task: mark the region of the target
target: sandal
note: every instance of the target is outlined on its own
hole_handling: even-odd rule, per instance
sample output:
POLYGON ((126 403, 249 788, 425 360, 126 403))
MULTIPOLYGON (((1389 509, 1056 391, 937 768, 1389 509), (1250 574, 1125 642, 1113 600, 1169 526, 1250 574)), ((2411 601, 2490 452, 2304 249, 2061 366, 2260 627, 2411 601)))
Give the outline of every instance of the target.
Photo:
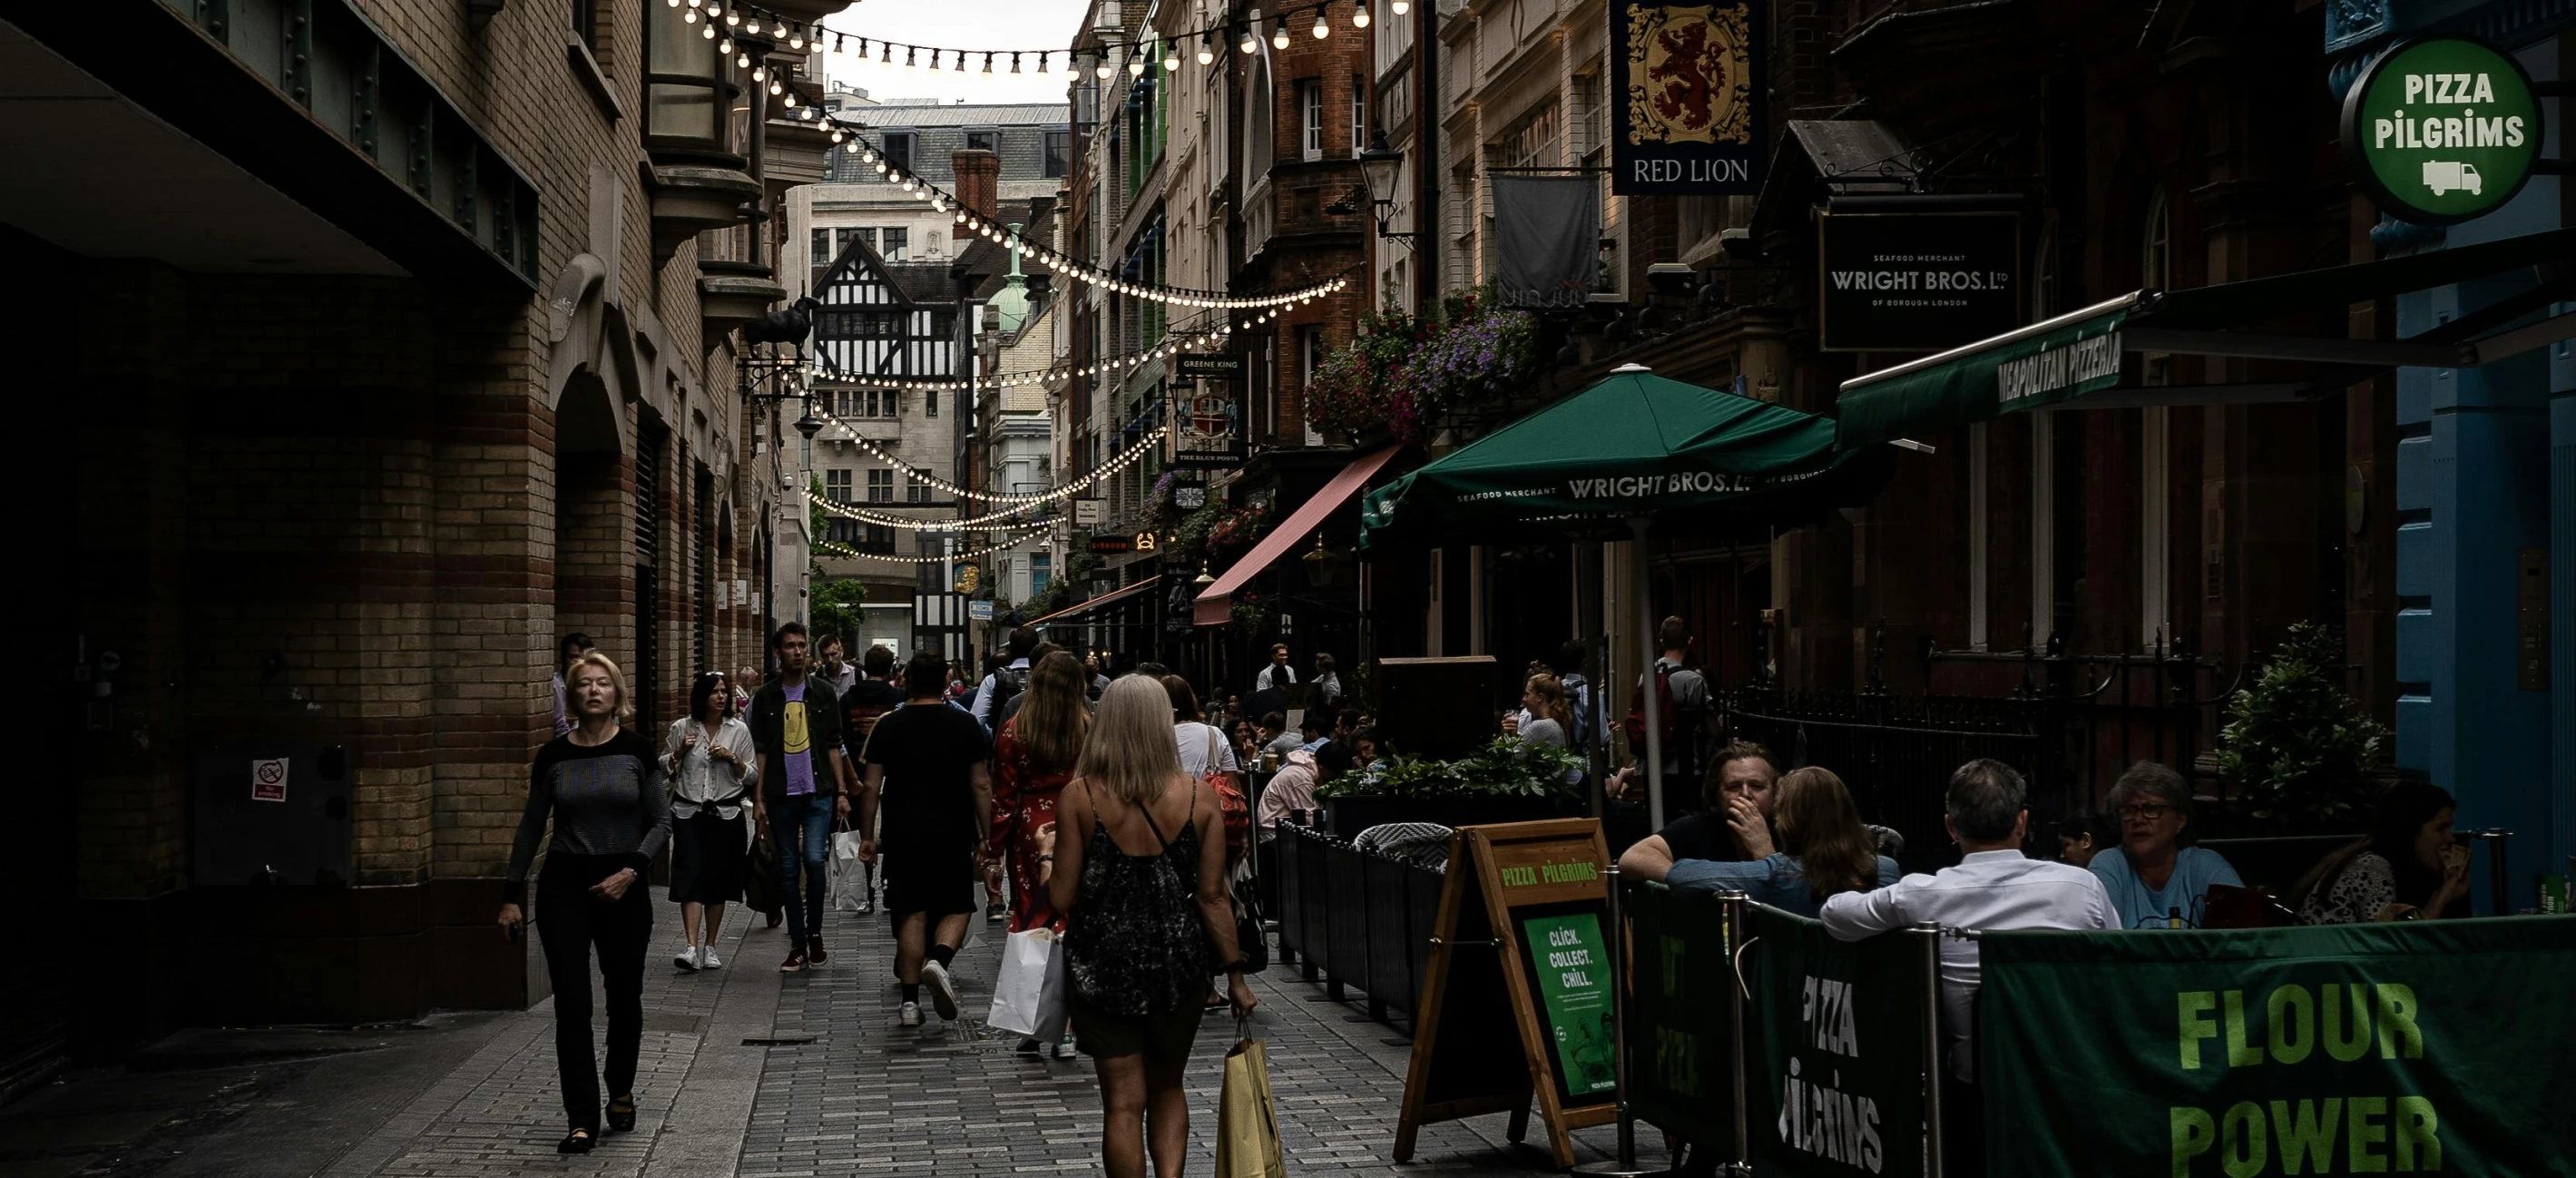
POLYGON ((634 1130, 637 1112, 633 1096, 630 1094, 622 1097, 612 1098, 606 1106, 605 1114, 609 1130, 619 1132, 630 1132, 634 1130))
POLYGON ((592 1151, 595 1142, 589 1131, 584 1129, 575 1129, 557 1145, 558 1154, 585 1154, 592 1151))

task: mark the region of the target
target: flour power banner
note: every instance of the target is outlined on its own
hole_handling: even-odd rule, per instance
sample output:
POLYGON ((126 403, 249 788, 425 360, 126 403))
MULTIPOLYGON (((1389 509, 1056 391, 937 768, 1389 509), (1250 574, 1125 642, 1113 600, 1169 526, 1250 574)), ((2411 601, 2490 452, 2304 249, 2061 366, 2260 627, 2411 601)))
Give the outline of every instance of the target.
POLYGON ((2374 1173, 2515 1176, 2576 1174, 2576 1008, 2567 991, 2576 970, 2576 916, 2540 916, 2310 928, 2142 933, 1991 933, 1983 936, 1979 1029, 1991 1175, 2006 1178, 2111 1175, 2169 1178, 2374 1173))

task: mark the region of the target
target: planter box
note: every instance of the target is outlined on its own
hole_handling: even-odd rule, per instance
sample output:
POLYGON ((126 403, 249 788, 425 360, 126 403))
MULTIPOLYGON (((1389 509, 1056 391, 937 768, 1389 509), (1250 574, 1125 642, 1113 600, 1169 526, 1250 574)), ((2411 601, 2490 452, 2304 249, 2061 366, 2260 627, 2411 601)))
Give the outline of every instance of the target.
POLYGON ((1349 839, 1371 826, 1397 822, 1426 822, 1451 827, 1548 819, 1559 815, 1559 802, 1547 797, 1521 798, 1456 797, 1452 798, 1326 798, 1326 831, 1338 838, 1349 839))

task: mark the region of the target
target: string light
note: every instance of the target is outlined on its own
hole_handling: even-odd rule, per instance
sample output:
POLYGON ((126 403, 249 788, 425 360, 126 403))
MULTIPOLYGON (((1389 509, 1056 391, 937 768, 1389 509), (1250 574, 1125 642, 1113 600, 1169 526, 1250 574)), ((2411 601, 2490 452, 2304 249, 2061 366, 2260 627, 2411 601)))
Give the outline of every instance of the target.
POLYGON ((1409 8, 1408 0, 1389 0, 1391 12, 1395 15, 1402 16, 1408 12, 1409 8))
MULTIPOLYGON (((845 423, 817 410, 818 415, 852 433, 852 439, 874 456, 912 473, 917 480, 954 496, 1003 505, 980 516, 955 521, 921 520, 879 515, 829 499, 807 488, 806 497, 829 513, 876 525, 914 531, 996 530, 985 521, 1015 518, 1039 507, 1063 501, 1105 479, 1116 476, 1156 450, 1171 427, 1158 426, 1144 434, 1134 445, 1084 476, 1044 492, 1021 495, 996 495, 972 491, 915 468, 886 452, 845 423)), ((1012 526, 1026 526, 1026 520, 1012 526)))
POLYGON ((1281 50, 1287 49, 1290 44, 1290 37, 1287 26, 1287 18, 1283 15, 1276 19, 1274 35, 1272 41, 1275 48, 1281 50))
MULTIPOLYGON (((1349 279, 1341 276, 1300 290, 1268 295, 1244 296, 1221 292, 1142 285, 1094 264, 1078 261, 1015 233, 1005 232, 998 242, 1027 254, 1071 281, 1081 281, 1122 294, 1172 305, 1214 309, 1266 308, 1303 302, 1347 288, 1349 279)), ((879 150, 875 167, 889 182, 925 201, 936 195, 961 206, 956 198, 910 172, 888 166, 879 150)), ((826 117, 823 125, 856 137, 864 128, 826 117)))
POLYGON ((953 560, 971 559, 1015 547, 1052 529, 1052 521, 1026 529, 985 547, 948 554, 925 556, 903 556, 858 551, 828 540, 816 540, 815 546, 843 559, 863 559, 921 565, 943 564, 953 560))
POLYGON ((1212 33, 1203 35, 1200 48, 1196 54, 1198 63, 1203 66, 1211 65, 1215 59, 1215 53, 1212 33))
POLYGON ((1179 47, 1177 41, 1167 41, 1164 45, 1162 64, 1163 72, 1168 75, 1177 73, 1181 63, 1179 47))
POLYGON ((1368 0, 1355 0, 1352 22, 1355 28, 1365 28, 1369 26, 1371 18, 1368 6, 1368 0))
POLYGON ((1326 9, 1320 7, 1316 9, 1315 20, 1311 29, 1312 36, 1319 40, 1328 38, 1330 34, 1330 28, 1326 18, 1326 9))
POLYGON ((1244 54, 1253 54, 1259 51, 1253 24, 1247 23, 1242 28, 1242 33, 1238 49, 1244 54))

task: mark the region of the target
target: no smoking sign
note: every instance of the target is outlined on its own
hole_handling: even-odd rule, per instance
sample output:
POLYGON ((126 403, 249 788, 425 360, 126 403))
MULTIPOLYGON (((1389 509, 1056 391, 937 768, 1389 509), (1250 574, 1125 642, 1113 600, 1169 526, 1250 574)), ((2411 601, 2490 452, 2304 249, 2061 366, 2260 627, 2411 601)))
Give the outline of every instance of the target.
POLYGON ((251 767, 252 798, 257 801, 285 803, 287 795, 288 758, 253 760, 251 767))

